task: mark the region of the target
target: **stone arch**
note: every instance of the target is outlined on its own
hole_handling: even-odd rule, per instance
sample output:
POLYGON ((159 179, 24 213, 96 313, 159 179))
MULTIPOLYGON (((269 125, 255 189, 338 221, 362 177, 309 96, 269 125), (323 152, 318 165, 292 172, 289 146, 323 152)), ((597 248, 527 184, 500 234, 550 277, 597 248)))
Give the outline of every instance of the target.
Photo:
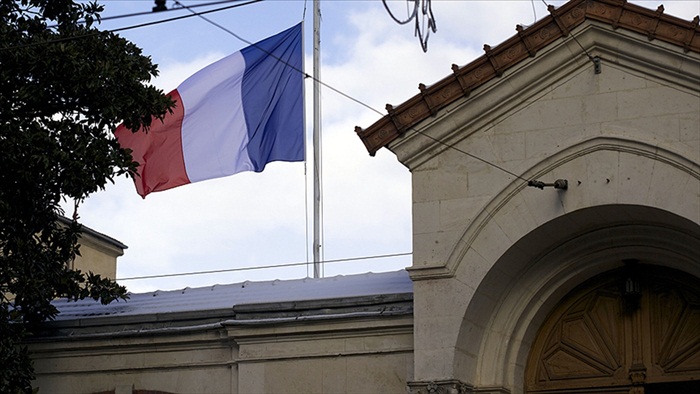
POLYGON ((570 145, 532 165, 521 173, 529 179, 569 179, 568 191, 540 190, 526 187, 520 179, 504 185, 475 217, 466 219, 468 223, 441 266, 411 268, 415 294, 421 294, 416 305, 416 348, 422 351, 416 359, 416 377, 421 381, 432 375, 442 379, 451 378, 477 387, 501 387, 522 391, 524 358, 533 335, 532 331, 558 299, 584 280, 620 266, 622 259, 643 255, 648 263, 674 266, 673 261, 685 261, 685 267, 675 267, 700 276, 698 264, 700 209, 700 167, 694 157, 679 146, 660 146, 618 135, 589 138, 570 145), (445 303, 442 309, 436 310, 429 305, 436 302, 445 303), (440 331, 440 342, 431 334, 440 331), (688 249, 686 245, 695 245, 697 249, 688 249), (444 314, 448 308, 453 317, 444 314))
MULTIPOLYGON (((700 222, 700 201, 692 196, 700 191, 700 166, 695 159, 686 157, 687 153, 620 136, 614 137, 604 137, 600 136, 583 140, 562 149, 524 171, 522 175, 528 179, 551 179, 562 178, 570 181, 569 191, 556 194, 549 200, 550 206, 541 203, 540 195, 520 179, 514 179, 500 190, 468 224, 446 260, 445 269, 454 275, 463 261, 468 261, 468 253, 478 245, 482 238, 490 236, 490 231, 494 224, 502 229, 515 225, 512 230, 503 231, 506 239, 514 242, 538 226, 572 211, 594 206, 620 203, 655 207, 672 212, 682 217, 693 218, 700 222), (669 187, 669 180, 674 180, 682 189, 675 189, 669 187), (691 197, 686 201, 679 201, 678 197, 685 195, 691 197), (518 211, 519 206, 526 206, 528 212, 518 211), (628 190, 631 186, 636 190, 628 190)), ((507 245, 492 252, 495 257, 505 252, 507 245)))
POLYGON ((586 208, 564 215, 538 227, 509 248, 496 262, 481 282, 470 302, 459 335, 460 347, 465 354, 473 354, 476 361, 471 371, 459 371, 461 380, 471 382, 477 387, 498 387, 522 393, 526 358, 537 331, 547 315, 570 290, 594 276, 621 267, 626 259, 635 259, 646 264, 668 267, 700 277, 700 228, 698 224, 669 212, 651 207, 615 204, 586 208), (542 238, 548 239, 550 233, 560 233, 561 241, 553 245, 540 242, 542 238), (585 231, 570 229, 570 222, 588 222, 585 231))

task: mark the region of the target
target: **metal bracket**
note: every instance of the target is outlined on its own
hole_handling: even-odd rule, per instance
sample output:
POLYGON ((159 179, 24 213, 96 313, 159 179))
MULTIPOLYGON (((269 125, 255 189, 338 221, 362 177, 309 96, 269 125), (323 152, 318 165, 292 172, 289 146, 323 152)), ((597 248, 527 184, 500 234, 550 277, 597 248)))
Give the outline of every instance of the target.
POLYGON ((601 74, 602 70, 601 65, 601 61, 600 57, 596 56, 591 59, 594 65, 594 73, 597 74, 601 74))
POLYGON ((540 189, 544 189, 546 187, 553 187, 560 190, 568 190, 568 181, 565 179, 558 179, 553 183, 546 183, 541 181, 535 180, 531 180, 527 183, 529 187, 535 187, 540 189))

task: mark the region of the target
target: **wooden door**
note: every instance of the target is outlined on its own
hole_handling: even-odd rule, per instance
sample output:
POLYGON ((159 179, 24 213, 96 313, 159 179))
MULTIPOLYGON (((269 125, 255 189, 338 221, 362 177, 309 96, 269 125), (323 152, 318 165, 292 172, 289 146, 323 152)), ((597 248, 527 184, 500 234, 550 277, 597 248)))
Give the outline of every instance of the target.
POLYGON ((573 291, 559 304, 542 325, 531 349, 525 374, 525 385, 527 393, 622 393, 639 394, 700 392, 700 350, 700 280, 687 274, 656 267, 633 264, 622 269, 591 280, 573 291))

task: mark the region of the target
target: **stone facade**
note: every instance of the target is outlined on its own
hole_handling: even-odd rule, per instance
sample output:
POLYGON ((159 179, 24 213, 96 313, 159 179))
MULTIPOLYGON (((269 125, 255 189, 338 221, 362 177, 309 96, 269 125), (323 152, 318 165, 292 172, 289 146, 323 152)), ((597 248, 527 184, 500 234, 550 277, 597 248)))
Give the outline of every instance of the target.
POLYGON ((37 373, 36 385, 42 392, 59 393, 313 393, 342 392, 348 393, 403 392, 412 373, 413 355, 412 284, 406 271, 391 273, 289 281, 255 282, 131 295, 130 300, 105 306, 89 301, 56 303, 61 312, 56 321, 46 324, 44 332, 31 340, 30 347, 37 373))
MULTIPOLYGON (((562 297, 584 281, 623 266, 628 259, 700 277, 700 55, 634 32, 588 20, 569 33, 577 39, 561 39, 540 50, 535 57, 521 61, 435 114, 415 124, 387 146, 413 173, 414 261, 409 271, 414 282, 414 380, 408 384, 414 392, 524 392, 523 381, 528 353, 542 321, 562 297), (560 179, 568 181, 568 189, 528 187, 532 180, 551 184, 560 179)), ((359 134, 373 135, 371 128, 359 134)))
POLYGON ((123 255, 127 246, 116 240, 108 236, 86 227, 83 227, 81 236, 79 240, 81 255, 76 257, 72 268, 86 272, 90 271, 103 277, 115 279, 116 277, 117 258, 123 255))
POLYGON ((412 366, 412 321, 410 317, 394 318, 335 319, 285 324, 239 326, 233 322, 217 327, 193 327, 186 330, 166 330, 135 333, 117 333, 33 343, 32 349, 38 376, 35 386, 48 393, 92 393, 140 390, 154 390, 167 393, 315 393, 341 392, 348 393, 403 392, 412 366))

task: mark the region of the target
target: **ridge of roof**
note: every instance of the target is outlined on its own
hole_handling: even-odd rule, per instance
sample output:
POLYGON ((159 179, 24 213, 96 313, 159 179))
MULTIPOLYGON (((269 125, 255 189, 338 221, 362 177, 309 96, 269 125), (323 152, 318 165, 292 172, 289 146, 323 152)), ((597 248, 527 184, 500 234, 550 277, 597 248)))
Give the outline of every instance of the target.
MULTIPOLYGON (((91 228, 87 226, 81 224, 81 231, 82 235, 88 235, 93 237, 112 246, 123 250, 128 249, 128 246, 116 239, 112 237, 91 228)), ((59 215, 58 218, 59 223, 66 225, 70 225, 71 219, 59 215)))
POLYGON ((518 33, 495 47, 484 45, 485 54, 465 66, 452 65, 452 74, 428 87, 421 83, 419 87, 420 93, 414 96, 398 106, 386 105, 387 114, 368 128, 355 127, 355 131, 364 144, 370 155, 374 156, 378 150, 400 137, 411 128, 462 97, 468 97, 472 90, 501 75, 505 71, 529 57, 534 57, 538 51, 555 41, 570 35, 570 31, 589 20, 606 23, 614 29, 621 28, 646 35, 650 41, 656 39, 682 47, 684 51, 700 53, 700 15, 689 21, 665 14, 663 5, 659 6, 656 11, 621 0, 572 0, 557 8, 551 5, 547 8, 550 14, 529 27, 515 26, 518 33))

